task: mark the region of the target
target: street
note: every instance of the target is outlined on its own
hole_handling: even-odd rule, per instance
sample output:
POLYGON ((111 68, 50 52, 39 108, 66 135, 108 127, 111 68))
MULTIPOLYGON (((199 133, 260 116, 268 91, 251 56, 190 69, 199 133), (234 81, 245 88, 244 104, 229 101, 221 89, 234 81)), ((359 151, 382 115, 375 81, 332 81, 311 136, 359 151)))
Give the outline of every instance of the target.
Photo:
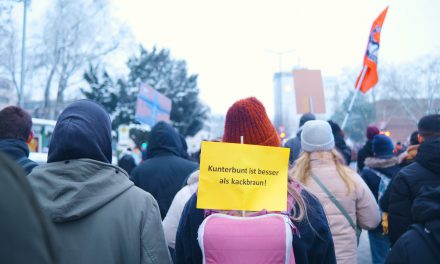
POLYGON ((361 235, 360 243, 358 247, 358 259, 357 257, 358 264, 371 264, 372 262, 370 248, 368 236, 368 232, 364 230, 361 235))

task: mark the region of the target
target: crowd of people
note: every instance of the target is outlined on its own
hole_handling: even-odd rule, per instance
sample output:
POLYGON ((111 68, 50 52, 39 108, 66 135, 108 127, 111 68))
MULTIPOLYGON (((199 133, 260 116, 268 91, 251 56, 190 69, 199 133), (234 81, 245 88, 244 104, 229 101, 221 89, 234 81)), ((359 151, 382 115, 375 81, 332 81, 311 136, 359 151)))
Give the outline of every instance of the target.
POLYGON ((409 136, 409 147, 404 149, 374 126, 369 126, 366 131, 366 143, 357 154, 357 169, 352 168, 352 151, 345 142, 343 130, 333 121, 318 120, 312 113, 302 115, 297 135, 282 146, 278 133, 271 122, 262 103, 253 97, 236 101, 227 112, 221 142, 290 148, 289 171, 287 178, 287 212, 249 212, 204 210, 197 208, 197 193, 199 178, 199 163, 189 157, 185 140, 169 123, 159 122, 152 128, 143 161, 138 165, 131 153, 126 153, 116 166, 112 164, 111 119, 101 105, 91 100, 79 100, 69 105, 59 116, 50 142, 47 164, 38 164, 30 160, 27 144, 32 138, 32 119, 27 112, 15 105, 0 110, 0 263, 258 263, 264 260, 268 263, 357 263, 357 247, 362 230, 367 230, 373 263, 440 263, 440 114, 426 115, 419 120, 417 130, 409 136), (258 229, 247 227, 245 232, 240 232, 242 246, 235 242, 232 228, 221 229, 220 237, 207 237, 214 232, 203 232, 208 219, 217 214, 254 219, 264 216, 282 215, 291 226, 285 240, 279 241, 276 226, 258 229), (268 230, 274 236, 258 236, 268 230))

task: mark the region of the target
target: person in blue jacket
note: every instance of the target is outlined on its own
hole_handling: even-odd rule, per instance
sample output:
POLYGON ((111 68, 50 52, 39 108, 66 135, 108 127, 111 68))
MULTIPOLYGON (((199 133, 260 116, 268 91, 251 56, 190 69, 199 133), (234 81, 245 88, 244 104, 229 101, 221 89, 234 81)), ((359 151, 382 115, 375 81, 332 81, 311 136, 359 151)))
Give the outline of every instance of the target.
MULTIPOLYGON (((295 212, 303 212, 305 216, 299 220, 294 222, 299 232, 293 235, 293 248, 296 263, 306 264, 325 263, 331 264, 336 262, 335 252, 333 240, 324 210, 318 199, 303 188, 296 201, 302 200, 296 203, 296 208, 295 212)), ((239 143, 242 135, 245 144, 260 145, 277 147, 280 146, 280 141, 275 129, 268 118, 263 105, 255 98, 251 97, 237 102, 228 110, 225 123, 225 130, 222 141, 232 143, 239 143)), ((197 193, 195 193, 186 204, 177 231, 176 240, 175 263, 203 263, 203 256, 197 240, 198 228, 205 218, 205 214, 204 210, 196 208, 197 202, 197 193)))

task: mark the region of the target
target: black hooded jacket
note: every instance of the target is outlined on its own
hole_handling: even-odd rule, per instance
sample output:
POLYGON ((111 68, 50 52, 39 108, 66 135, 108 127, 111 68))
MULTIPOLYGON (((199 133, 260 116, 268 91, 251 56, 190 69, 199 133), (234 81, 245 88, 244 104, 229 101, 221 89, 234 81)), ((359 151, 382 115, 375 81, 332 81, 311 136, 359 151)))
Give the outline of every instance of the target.
POLYGON ((362 148, 358 151, 357 158, 357 164, 358 172, 362 172, 363 169, 365 165, 365 162, 366 158, 375 156, 372 150, 372 140, 368 140, 362 148))
POLYGON ((102 106, 91 100, 79 100, 72 104, 62 112, 57 121, 57 124, 53 134, 49 149, 48 158, 48 163, 67 160, 72 160, 86 158, 110 164, 112 160, 111 137, 111 124, 110 117, 102 106))
POLYGON ((351 162, 351 150, 347 145, 342 135, 334 135, 335 143, 335 147, 340 153, 342 155, 348 167, 351 162))
POLYGON ((33 168, 37 166, 37 163, 36 163, 28 158, 29 156, 29 149, 27 145, 24 141, 16 139, 0 139, 0 151, 4 152, 6 154, 11 158, 21 167, 29 174, 32 170, 33 168))
POLYGON ((389 222, 390 240, 392 244, 404 233, 409 229, 410 225, 414 223, 413 218, 416 217, 412 214, 411 210, 415 198, 423 186, 429 186, 435 188, 440 186, 440 138, 430 140, 426 141, 420 145, 416 158, 416 162, 401 169, 389 186, 390 190, 389 207, 389 214, 388 218, 389 222))
POLYGON ((183 148, 181 138, 174 128, 164 122, 159 122, 153 127, 149 136, 149 142, 146 155, 147 159, 132 171, 131 178, 135 185, 152 194, 157 201, 161 212, 162 220, 165 216, 176 193, 179 191, 188 175, 198 168, 198 164, 181 157, 183 148))
POLYGON ((411 226, 410 230, 405 233, 398 239, 387 258, 387 263, 392 264, 397 263, 420 264, 418 263, 429 264, 440 263, 440 186, 435 188, 427 187, 422 188, 421 193, 414 201, 412 208, 412 213, 414 216, 414 222, 417 223, 411 226))

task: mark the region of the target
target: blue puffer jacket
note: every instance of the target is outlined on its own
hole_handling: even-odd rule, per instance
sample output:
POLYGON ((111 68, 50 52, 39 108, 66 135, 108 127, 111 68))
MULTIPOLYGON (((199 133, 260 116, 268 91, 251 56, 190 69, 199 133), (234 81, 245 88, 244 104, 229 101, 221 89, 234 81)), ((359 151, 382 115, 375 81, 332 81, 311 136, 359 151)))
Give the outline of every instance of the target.
MULTIPOLYGON (((299 231, 299 235, 293 235, 293 246, 296 263, 307 264, 316 264, 320 263, 331 264, 336 263, 335 253, 333 240, 326 217, 325 213, 320 202, 307 191, 301 192, 307 204, 308 223, 306 219, 299 223, 295 223, 299 231)), ((190 264, 198 263, 202 263, 202 253, 197 240, 197 235, 198 229, 204 218, 204 210, 196 209, 197 199, 196 193, 194 194, 186 205, 181 218, 176 238, 176 264, 185 263, 190 264)))

